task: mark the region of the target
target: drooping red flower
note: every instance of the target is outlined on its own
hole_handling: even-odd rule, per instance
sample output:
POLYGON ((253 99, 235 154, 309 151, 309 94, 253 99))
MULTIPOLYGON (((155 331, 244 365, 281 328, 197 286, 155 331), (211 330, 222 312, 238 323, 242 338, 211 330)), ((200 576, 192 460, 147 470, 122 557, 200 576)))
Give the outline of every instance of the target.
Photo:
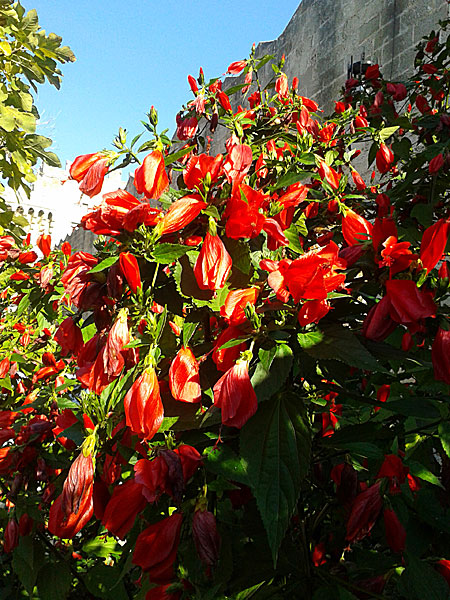
POLYGON ((102 523, 109 532, 123 540, 132 527, 138 514, 145 508, 147 501, 143 494, 144 489, 142 485, 133 479, 129 479, 121 485, 116 486, 103 514, 102 523))
POLYGON ((102 188, 105 176, 107 174, 109 166, 109 159, 105 158, 99 158, 89 168, 80 182, 79 187, 80 191, 91 198, 100 193, 102 188))
POLYGON ((379 267, 388 266, 391 277, 397 273, 402 271, 408 268, 412 262, 418 258, 418 255, 413 253, 409 250, 410 242, 398 242, 396 237, 392 236, 385 240, 381 254, 382 259, 379 262, 379 267))
POLYGON ((383 512, 385 528, 385 533, 387 542, 392 551, 396 553, 399 553, 404 551, 406 544, 406 532, 403 526, 400 522, 397 515, 393 509, 385 508, 383 512))
POLYGON ((239 74, 245 67, 248 61, 244 60, 240 60, 242 61, 236 61, 230 64, 227 70, 227 73, 232 74, 239 74))
POLYGON ((363 243, 369 240, 372 233, 373 227, 371 223, 351 209, 347 209, 344 214, 342 220, 342 233, 345 240, 349 246, 351 246, 363 243))
POLYGON ((420 252, 420 258, 424 267, 428 272, 435 267, 442 257, 447 243, 450 232, 450 221, 446 219, 440 219, 425 230, 422 236, 420 252))
POLYGON ((169 383, 172 396, 178 401, 194 403, 201 401, 201 391, 199 371, 199 365, 192 351, 188 346, 181 348, 172 362, 169 371, 169 383))
POLYGON ((229 151, 224 163, 223 164, 223 170, 229 183, 233 183, 237 184, 242 182, 252 163, 253 157, 251 146, 244 144, 235 144, 229 151))
POLYGON ((69 450, 75 449, 76 445, 74 441, 60 434, 79 421, 71 409, 64 409, 55 419, 55 426, 52 430, 53 434, 58 442, 65 448, 69 450))
POLYGON ((164 417, 164 412, 161 400, 158 381, 154 368, 147 368, 134 382, 124 398, 124 403, 126 423, 134 433, 146 440, 151 440, 158 430, 164 417))
POLYGON ((183 197, 175 201, 171 206, 162 221, 161 235, 173 233, 179 231, 194 220, 207 205, 198 194, 191 194, 183 197))
POLYGON ((115 377, 119 375, 125 365, 125 361, 123 353, 124 347, 126 345, 130 342, 130 337, 127 319, 127 309, 121 309, 116 320, 109 331, 106 344, 104 348, 103 357, 103 364, 105 372, 111 377, 115 377))
POLYGON ((165 168, 164 158, 160 150, 155 150, 145 157, 140 167, 135 170, 134 183, 136 189, 139 194, 144 194, 145 197, 158 200, 169 185, 168 177, 165 168))
POLYGON ((232 111, 231 104, 229 98, 229 97, 225 92, 220 90, 216 94, 217 99, 219 103, 225 111, 232 111))
POLYGON ((137 260, 135 256, 129 252, 122 252, 119 256, 119 263, 121 271, 127 282, 129 286, 131 291, 136 295, 138 289, 142 286, 139 267, 137 260))
POLYGON ((184 119, 178 114, 176 118, 177 126, 176 137, 181 141, 185 141, 194 137, 197 131, 198 127, 198 121, 195 116, 189 117, 184 119))
POLYGON ((337 190, 339 188, 339 184, 341 176, 335 171, 332 167, 328 166, 326 162, 322 160, 319 166, 319 174, 322 180, 325 180, 330 186, 333 190, 337 190))
POLYGON ((329 311, 331 307, 329 303, 325 300, 311 300, 302 304, 301 308, 298 314, 298 320, 299 324, 303 327, 311 323, 316 323, 326 315, 329 311))
POLYGON ((246 321, 246 317, 244 311, 244 309, 249 303, 253 305, 255 304, 259 293, 257 288, 247 288, 241 289, 231 290, 228 294, 223 305, 220 310, 220 313, 230 325, 238 325, 246 321))
POLYGON ((91 518, 93 514, 93 479, 94 473, 92 455, 84 456, 82 451, 70 468, 69 472, 64 484, 62 494, 55 500, 50 509, 48 529, 52 534, 64 539, 70 539, 84 527, 91 518))
POLYGON ((443 381, 450 386, 450 331, 444 330, 443 328, 439 327, 434 341, 432 347, 432 359, 434 374, 434 378, 438 381, 443 381))
POLYGON ((223 287, 232 267, 232 260, 223 243, 218 235, 212 235, 207 232, 200 252, 198 256, 193 270, 198 286, 202 289, 217 290, 223 287))
POLYGON ((81 329, 77 326, 72 317, 67 317, 60 325, 54 336, 55 341, 61 346, 61 356, 66 356, 69 354, 77 355, 83 345, 83 337, 81 329))
POLYGON ((352 177, 356 187, 359 191, 366 189, 366 185, 360 174, 355 170, 352 170, 352 177))
POLYGON ((233 239, 252 238, 257 237, 261 232, 266 220, 260 209, 266 205, 268 198, 262 191, 256 190, 245 184, 233 187, 233 196, 229 201, 224 215, 227 219, 225 232, 228 237, 233 239))
POLYGON ((98 262, 98 259, 86 252, 75 252, 69 259, 65 270, 61 277, 61 281, 73 304, 79 308, 90 308, 95 305, 98 301, 102 302, 102 295, 100 289, 100 284, 91 280, 89 272, 98 262))
POLYGON ((240 361, 231 368, 218 380, 213 389, 214 395, 214 405, 222 409, 222 423, 228 426, 233 427, 241 428, 257 410, 257 398, 249 377, 247 361, 240 361))
POLYGON ((410 280, 405 280, 393 279, 386 282, 387 297, 389 298, 390 304, 389 312, 391 317, 395 322, 405 324, 413 324, 424 318, 435 316, 436 312, 436 306, 433 300, 433 293, 425 288, 419 289, 414 281, 410 280))
POLYGON ((48 257, 50 253, 51 249, 51 235, 42 234, 36 239, 36 244, 39 249, 45 257, 48 257))
POLYGON ((352 504, 351 512, 347 521, 346 534, 346 540, 350 543, 362 540, 372 529, 381 511, 383 503, 382 497, 380 493, 380 483, 377 482, 356 496, 352 504))
POLYGON ((378 170, 381 174, 387 173, 390 169, 394 161, 394 155, 391 149, 382 142, 379 149, 376 154, 376 163, 378 170))
POLYGON ((150 581, 157 583, 168 583, 173 579, 174 573, 173 565, 175 561, 179 542, 182 520, 182 514, 177 512, 164 519, 147 527, 137 538, 132 560, 133 564, 140 566, 143 570, 149 574, 150 581))
POLYGON ((194 542, 200 559, 207 566, 212 567, 217 563, 219 556, 221 541, 217 528, 215 516, 209 511, 200 508, 195 511, 192 523, 192 530, 194 542))
POLYGON ((29 264, 36 261, 38 257, 36 253, 33 251, 29 251, 25 252, 21 252, 18 257, 18 261, 22 264, 29 264))
POLYGON ((231 340, 236 339, 243 336, 243 332, 237 327, 233 326, 229 326, 221 332, 216 341, 214 347, 212 358, 218 370, 224 372, 229 370, 234 364, 239 357, 241 352, 245 350, 247 346, 245 341, 228 348, 222 348, 222 346, 231 340))
POLYGON ((146 500, 151 503, 158 501, 163 493, 172 494, 169 483, 169 468, 166 461, 158 454, 154 459, 150 460, 146 459, 139 459, 134 466, 135 477, 135 481, 142 486, 142 493, 146 500))
POLYGON ((406 481, 409 471, 408 467, 404 465, 402 460, 398 455, 390 454, 385 456, 377 475, 377 479, 386 478, 389 482, 389 493, 395 495, 401 493, 401 485, 406 481))

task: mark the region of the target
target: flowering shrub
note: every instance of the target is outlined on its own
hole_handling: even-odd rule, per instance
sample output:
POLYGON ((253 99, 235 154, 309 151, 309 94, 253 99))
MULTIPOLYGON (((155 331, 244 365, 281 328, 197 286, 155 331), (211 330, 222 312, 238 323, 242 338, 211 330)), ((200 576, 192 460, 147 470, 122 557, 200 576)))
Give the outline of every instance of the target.
POLYGON ((384 81, 377 64, 369 67, 361 79, 349 80, 332 116, 321 118, 315 102, 298 94, 299 81, 288 82, 281 62, 273 65, 275 78, 263 89, 257 72, 271 57, 232 62, 228 73, 243 75, 243 83, 224 91, 220 79, 188 78, 194 97, 177 116, 178 147, 157 130, 157 113, 152 107, 146 127, 153 137, 136 149, 137 138, 128 147, 125 131, 120 130, 113 150, 77 157, 70 171, 85 193, 96 194, 110 169, 138 160, 134 183, 141 200, 122 190, 104 195, 101 204, 83 218, 82 226, 98 235, 95 255, 72 250, 67 243, 51 252, 48 238, 39 240, 40 256, 14 232, 0 237, 1 280, 0 439, 3 547, 1 576, 6 598, 15 598, 17 589, 42 598, 249 599, 449 598, 449 549, 450 436, 448 387, 450 383, 449 278, 446 251, 449 234, 448 191, 450 116, 447 111, 449 46, 445 41, 448 21, 419 47, 414 77, 404 84, 384 81), (220 126, 230 129, 224 153, 210 157, 208 135, 220 126), (230 96, 246 93, 250 108, 232 109, 230 96), (368 148, 369 172, 355 159, 368 148))

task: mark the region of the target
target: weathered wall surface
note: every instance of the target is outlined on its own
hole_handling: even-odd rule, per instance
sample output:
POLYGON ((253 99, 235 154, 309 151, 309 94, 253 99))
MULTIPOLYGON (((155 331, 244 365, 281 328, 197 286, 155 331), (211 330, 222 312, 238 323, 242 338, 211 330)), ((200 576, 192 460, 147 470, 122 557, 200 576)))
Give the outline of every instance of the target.
MULTIPOLYGON (((326 109, 332 108, 331 103, 337 96, 347 77, 347 68, 352 55, 355 62, 359 60, 363 51, 367 59, 379 64, 384 77, 400 80, 411 73, 417 43, 436 26, 439 20, 447 17, 449 13, 448 0, 303 0, 280 37, 274 41, 260 43, 257 48, 257 55, 272 54, 279 58, 284 53, 286 57, 285 71, 290 80, 295 76, 300 78, 300 94, 311 97, 326 109)), ((265 67, 264 77, 265 81, 274 74, 270 67, 265 67)))

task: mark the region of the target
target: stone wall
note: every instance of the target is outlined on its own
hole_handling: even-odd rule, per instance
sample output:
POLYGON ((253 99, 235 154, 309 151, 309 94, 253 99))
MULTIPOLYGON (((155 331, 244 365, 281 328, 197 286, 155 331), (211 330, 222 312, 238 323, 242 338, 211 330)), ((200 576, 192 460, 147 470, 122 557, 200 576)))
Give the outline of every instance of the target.
MULTIPOLYGON (((332 100, 336 98, 346 79, 348 65, 352 56, 356 63, 365 52, 365 58, 379 64, 385 78, 401 80, 411 73, 417 43, 436 26, 439 20, 448 17, 450 4, 445 0, 303 0, 283 32, 275 41, 259 43, 256 55, 274 54, 278 59, 284 53, 286 57, 285 71, 291 81, 294 76, 300 77, 300 95, 311 97, 327 111, 332 108, 332 100)), ((263 77, 265 81, 274 74, 271 67, 267 65, 263 77)))

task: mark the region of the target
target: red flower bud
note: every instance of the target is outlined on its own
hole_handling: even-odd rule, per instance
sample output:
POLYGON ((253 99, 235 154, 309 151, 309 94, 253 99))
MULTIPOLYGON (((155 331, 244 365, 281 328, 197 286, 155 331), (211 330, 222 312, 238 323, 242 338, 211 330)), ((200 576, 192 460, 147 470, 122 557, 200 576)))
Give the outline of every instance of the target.
POLYGON ((450 232, 450 222, 444 219, 440 219, 424 231, 422 238, 420 252, 420 258, 425 269, 429 272, 439 261, 441 259, 445 249, 450 232))
POLYGON ((147 503, 146 499, 143 494, 144 487, 134 479, 130 479, 121 485, 116 486, 103 514, 102 523, 108 531, 123 540, 132 527, 138 514, 144 509, 147 503))
POLYGON ((172 362, 169 371, 169 384, 172 395, 176 400, 193 403, 201 401, 201 392, 199 372, 199 365, 191 349, 188 347, 181 348, 172 362))
POLYGON ((346 538, 349 543, 361 540, 370 532, 376 521, 382 508, 383 501, 380 492, 380 483, 378 482, 373 485, 361 493, 357 495, 353 502, 350 514, 347 523, 346 538))
POLYGON ((147 440, 151 440, 158 430, 164 417, 164 412, 159 390, 159 386, 155 370, 152 368, 147 368, 134 382, 124 398, 124 403, 126 423, 135 434, 147 440))
POLYGON ((373 227, 371 223, 351 209, 347 209, 342 219, 342 233, 345 240, 350 247, 369 240, 372 233, 373 227))
POLYGON ((384 519, 386 539, 389 546, 393 552, 398 553, 404 551, 406 543, 406 532, 399 520, 394 510, 385 508, 383 513, 384 519))
POLYGON ((212 235, 208 232, 206 236, 194 267, 194 273, 198 286, 203 290, 209 289, 214 290, 221 289, 224 285, 227 278, 231 270, 232 260, 225 247, 218 235, 212 235))
POLYGON ((38 237, 36 243, 37 246, 44 256, 47 257, 49 256, 51 249, 51 237, 52 236, 43 234, 39 236, 38 237))
POLYGON ((447 331, 439 327, 439 328, 432 346, 432 360, 434 372, 434 378, 438 381, 443 381, 450 386, 450 331, 447 331))
POLYGON ((199 558, 205 564, 210 567, 216 564, 218 560, 221 542, 221 539, 217 529, 215 516, 210 511, 199 509, 195 511, 192 523, 192 529, 193 537, 199 558))
POLYGON ((444 157, 442 153, 440 153, 430 160, 429 167, 429 172, 431 175, 435 175, 442 167, 444 163, 444 157))
POLYGON ((120 253, 119 260, 120 268, 129 286, 131 291, 135 294, 137 293, 137 289, 142 286, 139 267, 137 260, 134 255, 128 252, 123 252, 125 253, 120 253))
POLYGON ((17 546, 19 542, 19 526, 14 518, 9 520, 5 528, 4 533, 4 553, 11 553, 17 546))
POLYGON ((379 149, 376 154, 376 164, 378 169, 381 174, 387 173, 390 169, 394 161, 394 155, 391 149, 382 142, 379 149))

